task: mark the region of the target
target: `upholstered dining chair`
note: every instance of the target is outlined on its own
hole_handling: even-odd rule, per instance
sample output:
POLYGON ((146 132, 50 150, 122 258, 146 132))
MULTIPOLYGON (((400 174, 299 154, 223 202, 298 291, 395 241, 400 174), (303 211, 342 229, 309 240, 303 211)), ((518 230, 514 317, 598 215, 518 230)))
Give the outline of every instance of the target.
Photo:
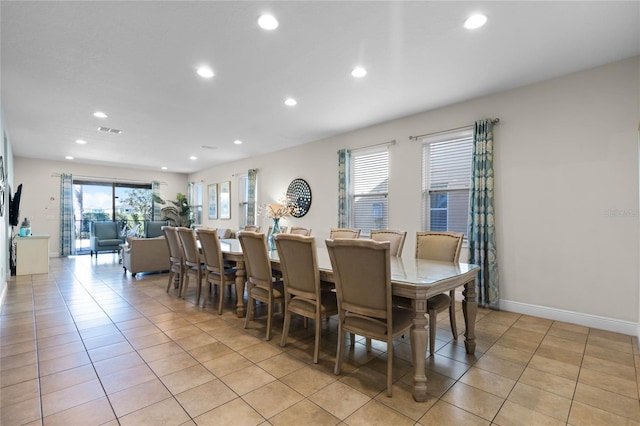
POLYGON ((237 236, 240 242, 242 248, 245 265, 245 276, 247 285, 248 305, 244 325, 245 330, 248 327, 249 321, 253 320, 255 309, 255 300, 260 301, 266 304, 268 309, 267 316, 266 335, 265 340, 271 340, 271 333, 274 303, 284 303, 284 292, 282 282, 273 274, 269 258, 265 234, 248 231, 240 231, 237 236))
POLYGON ((219 236, 215 229, 196 229, 196 234, 200 242, 202 253, 202 258, 205 268, 205 274, 204 278, 205 284, 205 288, 202 306, 205 307, 210 295, 211 286, 219 287, 218 316, 222 313, 225 292, 225 288, 227 288, 235 282, 236 268, 225 267, 219 236))
POLYGON ((187 291, 189 282, 189 276, 192 275, 196 278, 196 297, 195 299, 196 305, 200 305, 200 298, 202 286, 202 278, 205 271, 204 266, 201 260, 200 254, 195 232, 193 229, 184 227, 178 227, 177 230, 182 244, 184 256, 184 261, 186 269, 181 293, 181 297, 184 297, 187 291))
POLYGON ((256 225, 247 225, 242 229, 245 231, 256 232, 260 232, 261 227, 256 225))
POLYGON ((379 242, 367 239, 328 239, 326 243, 331 261, 336 287, 339 314, 338 331, 338 343, 334 373, 340 375, 345 343, 345 332, 358 334, 370 338, 387 342, 387 395, 392 397, 393 340, 409 331, 413 324, 412 310, 392 307, 392 299, 389 242, 379 242))
POLYGON ((311 236, 312 229, 311 228, 301 227, 296 227, 292 226, 290 232, 292 234, 294 234, 306 236, 311 236))
POLYGON ((361 231, 360 229, 340 228, 331 228, 330 233, 330 239, 343 238, 355 239, 359 238, 361 231))
MULTIPOLYGON (((428 231, 428 232, 416 232, 416 246, 415 257, 419 259, 425 259, 449 262, 458 262, 461 250, 464 234, 451 232, 442 232, 428 231)), ((436 319, 439 312, 445 309, 449 309, 450 324, 454 340, 458 338, 455 314, 455 290, 451 290, 449 295, 442 293, 432 297, 427 300, 427 312, 429 320, 429 340, 430 354, 434 355, 436 328, 436 319)))
POLYGON ((165 240, 168 246, 170 265, 170 269, 167 287, 166 291, 169 292, 172 282, 175 282, 175 285, 178 290, 178 296, 181 295, 184 276, 186 270, 186 266, 184 262, 184 253, 181 242, 175 227, 171 226, 163 226, 162 231, 165 236, 165 240))
POLYGON ((375 241, 390 241, 390 256, 395 257, 401 257, 406 236, 407 232, 405 231, 386 229, 382 229, 378 230, 371 230, 370 235, 371 239, 375 241))
POLYGON ((322 319, 332 316, 337 315, 337 306, 336 293, 329 290, 325 291, 321 289, 316 250, 315 238, 293 234, 278 234, 274 236, 284 280, 284 321, 281 346, 286 346, 291 320, 292 312, 315 321, 314 363, 318 364, 322 319))
MULTIPOLYGON (((281 232, 279 233, 287 233, 288 229, 288 227, 286 226, 281 226, 280 229, 281 232)), ((270 235, 273 228, 273 227, 271 224, 268 228, 268 231, 266 235, 270 235)))

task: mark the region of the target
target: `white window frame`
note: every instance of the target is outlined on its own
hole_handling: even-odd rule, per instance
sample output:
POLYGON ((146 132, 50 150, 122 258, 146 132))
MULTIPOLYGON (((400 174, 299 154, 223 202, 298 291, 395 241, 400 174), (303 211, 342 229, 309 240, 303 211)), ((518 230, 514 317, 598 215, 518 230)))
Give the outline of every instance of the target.
MULTIPOLYGON (((447 231, 464 233, 466 239, 468 232, 468 197, 467 197, 464 226, 460 220, 456 221, 451 220, 451 205, 452 195, 462 192, 469 193, 471 184, 473 141, 473 128, 469 128, 448 132, 439 133, 422 139, 422 230, 431 230, 431 195, 439 193, 448 193, 447 220, 447 231), (449 158, 445 157, 451 154, 449 158)), ((459 213, 458 217, 463 217, 459 213)))
POLYGON ((198 182, 193 184, 192 189, 191 199, 193 200, 191 204, 191 213, 193 222, 192 225, 202 225, 203 219, 203 186, 202 182, 198 182))
POLYGON ((239 204, 238 205, 238 213, 239 229, 244 229, 245 226, 249 224, 247 223, 248 215, 247 217, 248 207, 248 173, 245 173, 238 175, 237 179, 238 195, 239 204))
POLYGON ((389 215, 388 191, 389 185, 389 164, 390 158, 388 145, 374 147, 352 150, 350 157, 350 170, 348 194, 349 206, 349 226, 353 228, 357 228, 361 229, 361 236, 368 237, 371 229, 388 229, 389 215), (359 181, 362 185, 362 176, 356 176, 357 173, 363 173, 370 174, 376 170, 370 167, 357 167, 357 162, 367 157, 376 156, 380 156, 385 157, 386 165, 386 170, 377 170, 382 173, 372 178, 379 180, 386 181, 386 188, 375 190, 368 185, 361 189, 355 187, 359 181), (373 197, 378 198, 383 197, 382 215, 381 220, 374 226, 370 227, 362 226, 357 217, 356 199, 362 200, 373 197))

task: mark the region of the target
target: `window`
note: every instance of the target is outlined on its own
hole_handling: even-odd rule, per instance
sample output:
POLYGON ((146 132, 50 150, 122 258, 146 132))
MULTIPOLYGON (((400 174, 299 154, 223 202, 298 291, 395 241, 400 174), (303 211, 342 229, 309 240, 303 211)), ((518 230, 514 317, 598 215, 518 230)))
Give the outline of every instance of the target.
POLYGON ((389 151, 386 147, 352 151, 350 169, 351 173, 349 190, 350 216, 349 222, 351 227, 361 229, 361 235, 367 236, 371 229, 384 229, 388 227, 388 189, 389 167, 389 151))
POLYGON ((466 238, 468 231, 469 192, 471 180, 472 154, 473 144, 472 129, 436 135, 423 139, 423 177, 422 181, 423 217, 423 229, 435 231, 447 231, 464 233, 466 238))
POLYGON ((202 224, 203 214, 203 187, 202 183, 197 183, 192 186, 191 202, 192 210, 192 218, 193 224, 202 224))
POLYGON ((249 185, 248 174, 243 174, 238 177, 238 188, 239 210, 239 228, 242 229, 249 224, 248 222, 248 218, 249 194, 248 196, 249 185))

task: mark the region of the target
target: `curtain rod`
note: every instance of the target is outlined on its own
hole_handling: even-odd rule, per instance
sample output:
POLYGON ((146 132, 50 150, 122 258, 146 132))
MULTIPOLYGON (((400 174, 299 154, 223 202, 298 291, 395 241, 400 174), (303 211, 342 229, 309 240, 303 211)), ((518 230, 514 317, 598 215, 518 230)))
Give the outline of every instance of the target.
POLYGON ((395 139, 390 141, 389 141, 361 147, 350 149, 350 151, 354 151, 367 149, 376 147, 381 146, 391 146, 396 144, 397 142, 395 139))
MULTIPOLYGON (((77 175, 70 173, 74 178, 87 179, 93 179, 105 181, 110 182, 114 182, 137 183, 152 183, 153 180, 124 179, 120 178, 110 177, 88 176, 84 175, 77 175)), ((60 177, 62 173, 52 173, 50 177, 60 177)), ((167 182, 157 182, 162 185, 167 185, 167 182)))
MULTIPOLYGON (((423 138, 427 136, 431 136, 455 131, 460 130, 470 129, 474 127, 473 125, 466 125, 468 126, 463 126, 455 128, 439 131, 424 134, 415 136, 409 136, 410 141, 411 140, 415 140, 423 138)), ((492 124, 495 125, 499 124, 500 120, 499 118, 496 118, 491 120, 492 124)))

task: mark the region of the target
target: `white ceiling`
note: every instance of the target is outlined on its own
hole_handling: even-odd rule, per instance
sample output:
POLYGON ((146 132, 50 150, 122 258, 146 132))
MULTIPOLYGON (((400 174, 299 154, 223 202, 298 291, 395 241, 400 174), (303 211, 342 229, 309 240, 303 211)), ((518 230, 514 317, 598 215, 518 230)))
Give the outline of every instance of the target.
POLYGON ((1 71, 1 103, 15 156, 60 160, 71 154, 77 162, 157 170, 166 165, 171 172, 190 173, 224 163, 301 144, 377 123, 604 64, 640 54, 640 1, 500 2, 272 1, 104 1, 34 2, 0 1, 1 71), (257 27, 256 18, 265 11, 274 14, 281 24, 271 33, 257 27), (475 11, 488 16, 485 27, 471 31, 462 27, 464 20, 475 11), (199 64, 209 64, 215 71, 215 78, 205 81, 194 72, 199 64), (349 75, 355 65, 364 65, 370 73, 360 80, 349 75), (98 132, 99 125, 123 130, 120 135, 98 132), (299 101, 295 108, 282 104, 289 95, 299 101), (98 109, 110 115, 107 119, 97 119, 91 114, 98 109), (88 145, 76 145, 75 139, 85 139, 88 145), (237 138, 245 142, 239 146, 232 144, 237 138), (203 144, 217 149, 202 149, 203 144))

